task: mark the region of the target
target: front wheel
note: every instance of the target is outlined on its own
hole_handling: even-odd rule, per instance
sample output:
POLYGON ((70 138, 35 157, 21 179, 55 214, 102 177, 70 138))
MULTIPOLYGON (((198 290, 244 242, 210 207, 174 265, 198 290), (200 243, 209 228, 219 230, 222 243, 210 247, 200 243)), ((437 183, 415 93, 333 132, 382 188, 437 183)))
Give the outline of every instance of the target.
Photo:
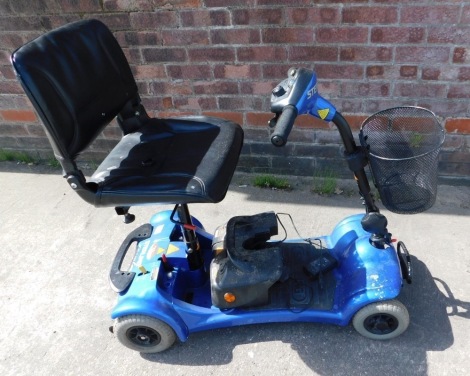
POLYGON ((400 302, 396 300, 392 300, 388 301, 385 301, 373 303, 366 306, 359 310, 355 315, 352 323, 357 332, 370 339, 383 340, 394 338, 403 333, 407 328, 409 324, 409 315, 405 306, 400 302))
POLYGON ((171 347, 176 339, 175 331, 167 324, 162 321, 152 317, 141 315, 127 315, 116 319, 113 332, 115 333, 117 338, 124 346, 142 353, 154 353, 161 352, 171 347))

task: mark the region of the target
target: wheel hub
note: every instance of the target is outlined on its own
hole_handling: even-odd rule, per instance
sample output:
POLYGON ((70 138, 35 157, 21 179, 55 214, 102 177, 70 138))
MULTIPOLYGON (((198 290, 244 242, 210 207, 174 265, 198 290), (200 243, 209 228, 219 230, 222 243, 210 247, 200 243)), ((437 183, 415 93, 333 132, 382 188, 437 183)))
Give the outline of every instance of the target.
POLYGON ((364 326, 370 333, 382 335, 391 333, 397 329, 399 324, 397 319, 393 316, 388 314, 377 314, 370 316, 364 321, 364 326))
POLYGON ((128 330, 126 334, 127 338, 136 345, 149 347, 159 345, 161 338, 157 331, 147 327, 133 327, 128 330))

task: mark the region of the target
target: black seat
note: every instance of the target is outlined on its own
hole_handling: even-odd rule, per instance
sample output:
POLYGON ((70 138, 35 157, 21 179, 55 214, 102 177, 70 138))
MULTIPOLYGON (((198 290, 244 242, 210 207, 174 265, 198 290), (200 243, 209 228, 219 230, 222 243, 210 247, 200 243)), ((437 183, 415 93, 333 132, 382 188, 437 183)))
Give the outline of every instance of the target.
POLYGON ((66 178, 72 188, 86 201, 96 206, 116 206, 121 207, 151 203, 168 203, 219 202, 224 198, 235 169, 243 142, 243 131, 238 124, 218 118, 198 116, 163 119, 150 118, 141 103, 136 84, 127 61, 118 43, 108 28, 98 20, 87 20, 70 24, 49 32, 18 49, 12 54, 12 63, 22 85, 41 119, 56 156, 62 166, 66 178), (124 136, 87 181, 77 166, 76 158, 116 116, 124 136))

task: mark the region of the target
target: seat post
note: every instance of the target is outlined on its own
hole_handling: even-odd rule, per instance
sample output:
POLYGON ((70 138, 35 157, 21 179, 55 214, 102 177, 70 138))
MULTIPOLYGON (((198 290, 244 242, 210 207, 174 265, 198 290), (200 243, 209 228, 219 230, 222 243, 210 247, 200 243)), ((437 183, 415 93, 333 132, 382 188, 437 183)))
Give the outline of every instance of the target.
POLYGON ((202 251, 201 251, 199 242, 195 231, 195 227, 192 222, 188 206, 187 204, 180 204, 177 208, 177 212, 179 220, 182 225, 182 230, 184 239, 187 245, 187 258, 190 271, 191 270, 197 270, 202 268, 204 264, 202 251))

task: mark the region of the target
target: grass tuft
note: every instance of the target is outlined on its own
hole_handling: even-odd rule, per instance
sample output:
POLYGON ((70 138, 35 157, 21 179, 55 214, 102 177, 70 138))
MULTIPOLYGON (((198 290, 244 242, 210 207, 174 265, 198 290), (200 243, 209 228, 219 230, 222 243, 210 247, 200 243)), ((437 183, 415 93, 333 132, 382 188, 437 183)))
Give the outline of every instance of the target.
POLYGON ((24 152, 17 151, 11 150, 0 149, 0 161, 14 161, 27 164, 34 163, 36 162, 34 158, 28 154, 24 152))
POLYGON ((326 170, 321 170, 315 173, 313 177, 313 183, 312 192, 323 195, 331 195, 337 193, 337 177, 334 171, 329 169, 324 169, 326 170))
POLYGON ((276 177, 272 175, 260 175, 262 176, 257 176, 255 177, 253 182, 254 186, 262 188, 266 188, 283 190, 287 190, 291 189, 291 186, 288 180, 284 178, 276 177))

